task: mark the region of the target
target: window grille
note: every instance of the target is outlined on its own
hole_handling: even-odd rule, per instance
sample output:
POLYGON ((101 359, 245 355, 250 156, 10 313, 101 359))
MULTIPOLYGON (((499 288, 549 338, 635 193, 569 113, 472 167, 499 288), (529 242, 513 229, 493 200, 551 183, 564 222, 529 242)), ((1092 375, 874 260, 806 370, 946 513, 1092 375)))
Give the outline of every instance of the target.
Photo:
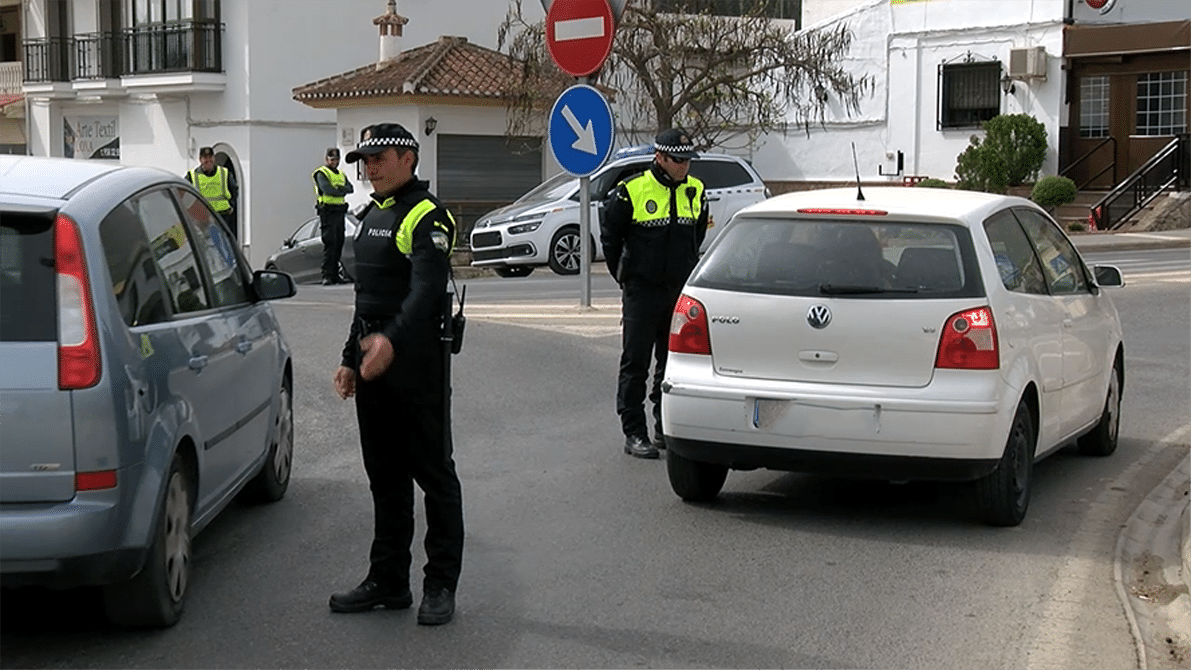
POLYGON ((979 127, 982 122, 991 119, 1000 113, 1000 81, 1003 65, 998 61, 979 62, 945 63, 939 66, 939 98, 938 125, 939 129, 948 128, 979 127))
POLYGON ((1109 136, 1109 77, 1101 75, 1080 77, 1079 138, 1103 138, 1109 136))
POLYGON ((1150 136, 1165 136, 1183 134, 1187 129, 1186 117, 1187 105, 1187 72, 1174 72, 1154 73, 1139 75, 1137 82, 1137 101, 1136 134, 1150 136))

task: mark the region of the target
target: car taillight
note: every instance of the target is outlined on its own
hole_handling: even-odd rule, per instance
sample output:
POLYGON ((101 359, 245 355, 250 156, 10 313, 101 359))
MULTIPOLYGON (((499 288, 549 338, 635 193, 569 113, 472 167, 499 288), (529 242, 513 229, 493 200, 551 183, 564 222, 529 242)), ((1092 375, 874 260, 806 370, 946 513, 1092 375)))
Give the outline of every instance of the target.
POLYGON ((700 302, 684 294, 678 299, 672 318, 668 347, 670 352, 710 355, 711 349, 706 311, 700 302))
POLYGON ((76 223, 64 215, 59 215, 55 222, 54 238, 58 317, 58 387, 64 390, 88 388, 99 382, 101 366, 94 309, 90 294, 81 236, 76 223))
POLYGON ((997 334, 990 307, 982 307, 955 313, 946 320, 940 340, 935 364, 936 368, 989 370, 999 368, 999 355, 997 334))
POLYGON ((105 471, 83 472, 76 473, 75 482, 75 487, 76 491, 100 490, 114 488, 117 486, 117 474, 115 470, 107 470, 105 471))

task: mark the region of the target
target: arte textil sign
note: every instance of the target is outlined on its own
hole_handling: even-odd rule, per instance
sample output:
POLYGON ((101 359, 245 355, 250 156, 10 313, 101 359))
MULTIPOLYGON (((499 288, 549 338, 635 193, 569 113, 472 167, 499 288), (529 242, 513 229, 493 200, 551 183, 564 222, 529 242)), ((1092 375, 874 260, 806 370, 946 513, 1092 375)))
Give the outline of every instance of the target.
POLYGON ((117 116, 63 116, 63 156, 67 158, 86 159, 105 159, 118 160, 120 156, 119 133, 119 120, 117 116))

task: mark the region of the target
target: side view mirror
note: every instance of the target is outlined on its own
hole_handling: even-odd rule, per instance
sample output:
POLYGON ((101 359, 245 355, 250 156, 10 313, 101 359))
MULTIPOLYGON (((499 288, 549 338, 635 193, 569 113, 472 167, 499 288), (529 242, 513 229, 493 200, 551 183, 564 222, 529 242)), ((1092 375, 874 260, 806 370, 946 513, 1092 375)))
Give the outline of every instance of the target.
POLYGON ((296 294, 296 286, 291 276, 284 272, 273 270, 256 270, 253 274, 252 286, 257 297, 261 300, 271 300, 287 298, 296 294))
POLYGON ((1121 271, 1116 266, 1106 265, 1097 265, 1092 268, 1095 279, 1096 285, 1103 288, 1110 288, 1123 287, 1125 284, 1121 271))

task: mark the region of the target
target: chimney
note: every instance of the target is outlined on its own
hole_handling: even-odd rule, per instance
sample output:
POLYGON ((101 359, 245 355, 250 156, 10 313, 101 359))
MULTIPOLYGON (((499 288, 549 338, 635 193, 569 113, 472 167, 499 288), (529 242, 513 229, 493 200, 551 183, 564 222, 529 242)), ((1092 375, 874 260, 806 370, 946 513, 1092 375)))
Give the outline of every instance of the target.
POLYGON ((373 24, 379 26, 379 55, 377 69, 384 67, 388 62, 397 58, 402 53, 401 40, 403 32, 403 27, 409 20, 408 18, 397 14, 396 0, 388 0, 386 11, 384 15, 373 19, 373 24))

